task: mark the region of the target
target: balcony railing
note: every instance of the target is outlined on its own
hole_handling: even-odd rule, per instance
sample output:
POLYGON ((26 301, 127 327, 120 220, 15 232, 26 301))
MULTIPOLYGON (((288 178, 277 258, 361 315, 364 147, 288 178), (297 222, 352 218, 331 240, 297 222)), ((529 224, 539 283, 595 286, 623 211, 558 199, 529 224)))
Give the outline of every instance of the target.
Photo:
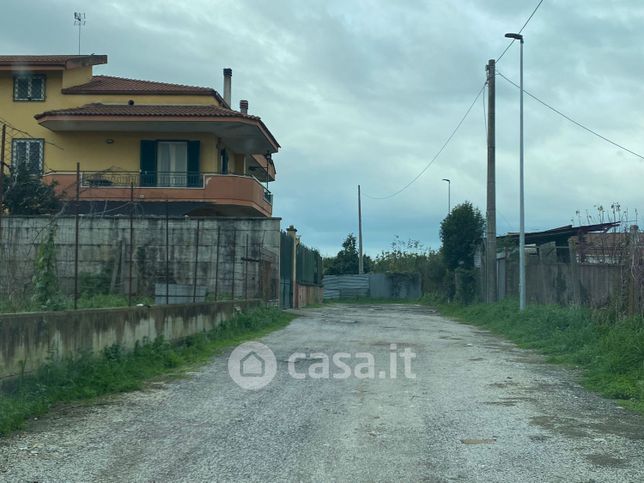
POLYGON ((99 172, 83 172, 81 175, 81 187, 98 187, 102 188, 117 187, 129 187, 132 185, 138 187, 153 187, 204 188, 204 174, 197 172, 128 172, 103 171, 99 172))

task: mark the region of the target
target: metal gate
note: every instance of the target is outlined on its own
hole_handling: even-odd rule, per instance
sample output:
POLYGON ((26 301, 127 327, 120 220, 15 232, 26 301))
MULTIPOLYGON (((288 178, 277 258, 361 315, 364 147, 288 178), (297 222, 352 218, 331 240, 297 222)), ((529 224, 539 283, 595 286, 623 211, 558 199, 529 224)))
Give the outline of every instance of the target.
POLYGON ((293 289, 291 281, 292 271, 292 253, 294 240, 284 232, 281 232, 280 241, 280 305, 282 309, 292 308, 293 298, 293 289))

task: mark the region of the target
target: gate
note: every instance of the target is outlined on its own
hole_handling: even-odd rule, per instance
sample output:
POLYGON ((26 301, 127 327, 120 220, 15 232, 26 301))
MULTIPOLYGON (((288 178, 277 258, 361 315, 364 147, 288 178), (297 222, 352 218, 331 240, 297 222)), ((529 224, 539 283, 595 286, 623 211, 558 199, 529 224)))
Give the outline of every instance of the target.
POLYGON ((292 271, 292 253, 294 240, 284 232, 280 232, 280 305, 282 309, 292 308, 293 300, 293 289, 291 281, 292 271))

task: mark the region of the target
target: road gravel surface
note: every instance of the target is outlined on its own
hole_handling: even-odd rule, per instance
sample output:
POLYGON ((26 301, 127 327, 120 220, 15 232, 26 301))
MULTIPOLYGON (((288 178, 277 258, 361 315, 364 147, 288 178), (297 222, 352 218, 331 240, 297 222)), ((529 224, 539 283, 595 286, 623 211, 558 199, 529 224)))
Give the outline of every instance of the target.
POLYGON ((379 481, 592 482, 644 482, 644 418, 581 388, 576 370, 548 364, 540 356, 482 330, 447 319, 427 307, 401 304, 363 305, 332 305, 297 312, 300 316, 287 327, 259 340, 274 352, 278 371, 270 384, 254 392, 240 388, 228 374, 228 356, 233 348, 179 379, 152 382, 142 391, 106 398, 93 405, 64 406, 29 424, 25 431, 0 440, 0 481, 379 481), (332 358, 337 352, 350 373, 332 358))

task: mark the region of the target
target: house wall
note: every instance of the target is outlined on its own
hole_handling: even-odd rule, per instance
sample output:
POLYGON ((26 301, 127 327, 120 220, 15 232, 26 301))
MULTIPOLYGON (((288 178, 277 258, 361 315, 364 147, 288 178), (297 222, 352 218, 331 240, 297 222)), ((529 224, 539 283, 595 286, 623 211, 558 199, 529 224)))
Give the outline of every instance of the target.
POLYGON ((79 162, 81 171, 97 171, 110 169, 116 171, 133 171, 138 172, 140 168, 140 141, 144 139, 151 140, 200 140, 200 172, 220 172, 217 144, 218 140, 214 135, 205 133, 182 134, 162 133, 98 132, 61 132, 50 136, 51 142, 64 148, 60 149, 53 145, 45 145, 45 173, 52 170, 76 172, 76 162, 79 162), (110 144, 106 143, 107 138, 114 141, 110 144))
MULTIPOLYGON (((0 122, 6 121, 19 130, 25 131, 28 135, 17 134, 17 137, 28 137, 41 138, 46 141, 44 150, 45 170, 62 171, 75 170, 76 162, 81 162, 81 170, 100 170, 115 166, 127 171, 139 171, 139 140, 144 139, 185 139, 202 141, 201 156, 201 170, 207 172, 220 172, 220 166, 217 145, 219 139, 211 134, 201 133, 174 135, 165 133, 67 132, 55 132, 43 127, 34 119, 35 115, 46 111, 81 106, 85 104, 98 102, 124 104, 131 100, 138 104, 151 104, 220 105, 213 96, 179 95, 107 95, 103 94, 79 95, 62 94, 61 88, 85 83, 91 75, 91 67, 63 71, 41 72, 47 76, 45 101, 17 102, 13 100, 13 72, 0 72, 0 122), (105 139, 114 139, 114 144, 107 145, 105 139)), ((243 175, 243 163, 235 159, 232 153, 229 172, 243 175)), ((11 153, 7 151, 6 156, 10 161, 11 153)))
POLYGON ((260 301, 254 300, 248 301, 238 300, 225 302, 124 308, 14 314, 0 315, 0 379, 31 372, 53 359, 76 356, 83 352, 97 353, 106 348, 116 344, 126 350, 132 350, 136 343, 151 342, 161 336, 168 341, 177 340, 205 331, 213 330, 223 321, 230 319, 237 310, 260 306, 260 301))

